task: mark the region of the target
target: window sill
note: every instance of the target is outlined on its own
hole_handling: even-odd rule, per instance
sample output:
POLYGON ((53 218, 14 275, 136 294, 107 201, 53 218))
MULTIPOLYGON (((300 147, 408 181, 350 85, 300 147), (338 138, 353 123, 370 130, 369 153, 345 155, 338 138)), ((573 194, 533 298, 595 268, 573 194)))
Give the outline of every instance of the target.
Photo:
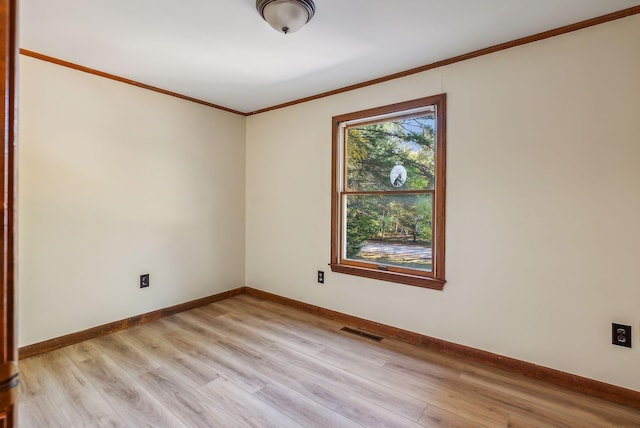
POLYGON ((438 279, 386 271, 379 270, 334 263, 330 263, 331 271, 335 272, 353 275, 408 285, 438 290, 442 290, 446 281, 438 279))

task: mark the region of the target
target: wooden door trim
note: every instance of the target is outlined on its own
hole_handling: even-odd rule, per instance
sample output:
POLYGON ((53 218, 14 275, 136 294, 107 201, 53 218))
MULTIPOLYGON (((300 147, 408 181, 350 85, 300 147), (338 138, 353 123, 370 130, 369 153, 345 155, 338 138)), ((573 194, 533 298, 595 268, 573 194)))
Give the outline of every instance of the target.
POLYGON ((17 0, 0 0, 0 72, 2 79, 2 102, 0 108, 3 122, 2 133, 2 156, 0 156, 0 182, 2 197, 2 211, 0 223, 0 241, 2 248, 2 261, 0 265, 0 275, 2 282, 2 297, 0 301, 0 329, 2 337, 0 341, 0 427, 15 427, 15 401, 18 372, 16 363, 15 296, 15 190, 16 165, 15 161, 16 101, 16 87, 17 35, 17 0))

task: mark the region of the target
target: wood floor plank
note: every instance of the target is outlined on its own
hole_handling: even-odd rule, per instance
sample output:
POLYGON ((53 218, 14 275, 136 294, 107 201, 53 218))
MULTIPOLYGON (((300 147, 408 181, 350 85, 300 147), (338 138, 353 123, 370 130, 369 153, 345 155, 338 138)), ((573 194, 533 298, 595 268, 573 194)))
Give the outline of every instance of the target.
POLYGON ((242 423, 255 428, 302 428, 302 426, 282 412, 264 402, 257 397, 239 388, 231 381, 223 377, 221 377, 198 389, 206 398, 212 402, 217 403, 230 411, 234 416, 242 421, 242 423))
POLYGON ((429 391, 426 396, 428 403, 462 416, 473 421, 485 421, 490 426, 506 426, 508 419, 509 402, 503 402, 504 408, 485 397, 477 396, 472 388, 459 381, 457 373, 449 377, 444 377, 439 374, 434 374, 433 366, 426 366, 422 368, 414 366, 407 366, 395 363, 386 363, 384 368, 390 370, 391 374, 408 381, 419 380, 429 391))
POLYGON ((350 358, 350 354, 343 354, 339 348, 333 348, 333 349, 319 353, 317 357, 326 363, 332 366, 346 371, 355 376, 367 379, 385 388, 387 394, 396 394, 407 395, 419 400, 428 401, 429 396, 435 393, 432 385, 426 384, 421 380, 391 372, 383 367, 373 367, 353 358, 350 358))
POLYGON ((331 385, 333 389, 344 389, 344 386, 348 385, 347 391, 351 394, 357 396, 396 413, 410 420, 418 421, 426 406, 425 402, 400 393, 389 394, 387 389, 371 382, 366 378, 355 376, 338 368, 330 366, 318 360, 313 360, 274 344, 269 350, 270 355, 277 357, 305 371, 308 376, 314 376, 331 385))
POLYGON ((202 343, 196 335, 190 336, 180 333, 173 332, 166 335, 167 340, 187 354, 202 361, 213 369, 229 378, 233 378, 243 388, 250 392, 254 392, 260 389, 269 383, 269 379, 257 372, 250 366, 244 365, 217 343, 202 343))
POLYGON ((337 406, 335 411, 359 423, 365 427, 403 428, 417 428, 421 426, 412 420, 402 417, 386 409, 354 395, 345 396, 345 400, 337 406))
POLYGON ((450 412, 444 410, 430 404, 425 410, 425 411, 418 422, 426 427, 431 428, 485 428, 487 425, 469 420, 450 412))
POLYGON ((207 343, 214 342, 227 335, 227 332, 219 332, 202 325, 203 324, 191 322, 187 316, 186 318, 184 313, 179 313, 163 319, 161 321, 165 326, 169 326, 169 329, 179 332, 185 332, 189 334, 196 334, 202 337, 207 343))
POLYGON ((273 407, 277 408, 302 425, 306 427, 324 427, 347 428, 357 428, 362 426, 347 418, 296 392, 274 381, 255 393, 256 396, 273 407))
POLYGON ((125 422, 115 413, 113 408, 105 402, 99 392, 89 380, 75 365, 61 349, 43 355, 41 359, 41 368, 38 372, 49 396, 53 398, 56 406, 65 416, 72 426, 117 427, 122 427, 126 426, 125 422))
MULTIPOLYGON (((284 307, 279 313, 255 305, 262 302, 250 296, 238 296, 240 301, 248 300, 244 306, 251 305, 240 313, 259 317, 270 326, 275 325, 287 330, 292 331, 308 340, 331 344, 333 348, 339 348, 349 353, 355 358, 366 360, 369 364, 381 366, 388 361, 388 357, 393 354, 373 345, 368 341, 355 336, 340 332, 341 324, 284 307)), ((238 308, 239 312, 242 306, 229 299, 218 303, 238 308)), ((272 302, 264 302, 268 304, 272 302)))
MULTIPOLYGON (((563 423, 549 418, 543 415, 517 412, 519 411, 513 411, 509 417, 509 428, 533 428, 531 427, 540 428, 580 428, 584 426, 591 428, 590 424, 584 425, 584 422, 576 421, 569 424, 563 423)), ((634 426, 632 424, 629 428, 634 426)), ((614 428, 614 425, 610 426, 614 428)))
POLYGON ((288 347, 294 348, 300 352, 313 356, 326 348, 316 340, 310 340, 300 335, 288 328, 284 328, 277 325, 273 322, 267 323, 243 313, 228 312, 223 318, 216 317, 212 319, 207 312, 203 311, 193 311, 193 313, 206 317, 203 321, 210 325, 219 326, 220 319, 245 330, 249 330, 251 335, 255 336, 255 330, 259 330, 261 335, 270 341, 280 343, 288 347))
MULTIPOLYGON (((261 353, 236 343, 237 344, 229 344, 231 350, 236 350, 236 356, 246 364, 258 368, 268 378, 289 388, 329 409, 366 427, 376 425, 370 425, 372 421, 378 421, 380 427, 394 418, 390 416, 390 412, 372 403, 365 401, 360 401, 357 409, 352 409, 349 387, 337 385, 310 373, 271 353, 261 353)), ((396 426, 418 426, 415 423, 396 414, 395 419, 396 426)))
POLYGON ((219 302, 215 302, 215 303, 211 304, 197 308, 195 309, 206 309, 210 314, 217 315, 223 315, 229 312, 229 311, 218 305, 216 303, 220 303, 219 302))
POLYGON ((259 308, 248 308, 248 310, 240 310, 243 304, 239 304, 231 302, 230 305, 238 309, 237 311, 228 313, 228 317, 240 322, 262 327, 266 328, 282 340, 289 336, 292 340, 313 348, 317 350, 324 349, 323 341, 309 328, 303 324, 298 323, 274 313, 270 313, 259 308))
POLYGON ((120 370, 120 367, 106 356, 102 356, 86 360, 79 363, 80 368, 101 392, 103 397, 127 422, 130 426, 143 427, 159 427, 163 426, 180 427, 186 426, 160 403, 146 392, 144 388, 135 382, 135 378, 128 375, 120 370))
POLYGON ((18 415, 19 421, 19 426, 40 427, 64 427, 69 426, 69 422, 66 416, 56 402, 56 398, 53 394, 49 394, 46 385, 46 379, 52 377, 52 374, 47 372, 44 365, 43 360, 46 354, 24 360, 19 362, 20 375, 19 392, 18 397, 19 411, 18 415))
POLYGON ((241 418, 234 417, 221 406, 203 396, 196 390, 185 386, 181 378, 166 368, 158 368, 143 374, 138 377, 141 384, 146 387, 148 392, 162 403, 165 407, 182 420, 185 425, 189 427, 208 428, 217 426, 224 427, 239 427, 250 426, 242 423, 241 418))
POLYGON ((141 325, 122 331, 124 337, 140 349, 149 355, 161 360, 166 360, 181 354, 180 350, 167 343, 163 335, 166 331, 159 331, 153 328, 146 328, 152 326, 141 325))
POLYGON ((79 363, 91 359, 100 357, 103 353, 101 349, 94 340, 89 340, 83 342, 71 345, 62 349, 74 363, 78 364, 79 363))
MULTIPOLYGON (((461 379, 472 385, 480 385, 484 391, 489 391, 493 394, 502 394, 511 400, 518 399, 529 404, 530 413, 545 414, 557 423, 574 424, 581 422, 591 427, 632 426, 637 420, 637 414, 599 399, 577 394, 567 394, 561 389, 542 382, 528 379, 524 383, 522 377, 513 375, 507 376, 503 373, 489 370, 475 365, 469 365, 462 373, 461 379), (566 408, 572 408, 571 414, 567 415, 566 408)), ((527 413, 526 409, 519 409, 517 413, 521 414, 527 413)))
MULTIPOLYGON (((421 410, 414 410, 415 402, 403 403, 402 398, 392 394, 385 394, 386 400, 401 404, 395 414, 376 403, 365 400, 358 401, 358 408, 352 408, 355 398, 352 394, 352 383, 340 384, 308 370, 308 367, 300 367, 289 360, 282 358, 274 347, 265 353, 245 348, 240 344, 235 344, 232 349, 237 349, 236 355, 248 364, 258 367, 267 377, 317 402, 325 407, 366 427, 375 426, 370 424, 375 420, 381 427, 395 419, 396 426, 418 426, 415 422, 400 415, 409 412, 413 415, 421 410)), ((366 396, 375 399, 379 398, 374 391, 366 390, 366 396)), ((363 390, 359 385, 356 389, 363 390)), ((383 403, 388 407, 390 407, 387 403, 383 403)))
POLYGON ((161 366, 158 362, 122 338, 127 334, 126 331, 122 331, 94 339, 94 343, 117 364, 130 375, 135 376, 161 366))
MULTIPOLYGON (((387 340, 395 345, 396 341, 387 338, 381 342, 375 342, 339 330, 345 325, 311 314, 306 313, 268 301, 257 300, 250 310, 255 311, 263 311, 268 314, 277 322, 282 322, 289 328, 294 329, 299 327, 312 335, 330 343, 335 347, 343 348, 357 355, 361 358, 369 358, 373 364, 381 365, 387 362, 390 357, 401 357, 396 350, 387 350, 387 340)), ((410 349, 414 348, 413 353, 420 355, 421 350, 406 344, 408 348, 402 349, 405 353, 410 349)), ((255 299, 250 296, 237 296, 243 299, 255 299)))
POLYGON ((197 388, 206 384, 220 376, 218 372, 198 359, 182 352, 177 348, 169 344, 162 336, 151 330, 147 329, 147 334, 140 334, 136 332, 130 335, 128 331, 120 337, 132 346, 137 348, 156 361, 160 365, 174 371, 182 377, 183 382, 188 383, 192 388, 197 388))
POLYGON ((508 427, 640 427, 640 411, 573 392, 567 390, 388 338, 375 342, 340 331, 341 323, 305 313, 294 308, 251 296, 241 295, 232 298, 25 360, 20 362, 21 379, 18 403, 20 428, 128 426, 133 427, 243 427, 252 426, 299 427, 508 427))
POLYGON ((274 342, 263 335, 257 335, 252 331, 241 324, 233 321, 226 315, 221 315, 212 321, 205 317, 190 312, 178 314, 188 325, 198 329, 198 334, 203 330, 208 331, 212 331, 225 338, 231 337, 237 340, 251 342, 254 347, 261 348, 266 348, 274 342))

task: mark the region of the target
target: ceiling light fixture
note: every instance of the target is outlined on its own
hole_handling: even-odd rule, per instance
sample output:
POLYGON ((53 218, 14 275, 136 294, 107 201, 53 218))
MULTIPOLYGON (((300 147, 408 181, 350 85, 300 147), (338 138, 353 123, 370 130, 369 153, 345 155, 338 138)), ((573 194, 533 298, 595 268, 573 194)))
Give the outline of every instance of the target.
POLYGON ((312 19, 315 12, 315 5, 312 0, 256 0, 256 8, 265 21, 271 25, 274 29, 285 34, 296 32, 312 19))

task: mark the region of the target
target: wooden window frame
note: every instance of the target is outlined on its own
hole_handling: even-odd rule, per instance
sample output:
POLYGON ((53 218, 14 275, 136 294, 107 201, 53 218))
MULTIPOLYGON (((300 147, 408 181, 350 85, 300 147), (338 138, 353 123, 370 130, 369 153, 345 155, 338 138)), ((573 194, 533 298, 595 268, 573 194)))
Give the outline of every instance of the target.
MULTIPOLYGON (((332 181, 331 220, 331 259, 330 266, 332 271, 342 273, 426 288, 442 290, 445 283, 445 218, 446 120, 446 93, 336 116, 332 117, 332 167, 331 171, 332 181), (340 176, 340 172, 346 170, 342 166, 345 161, 343 157, 342 139, 340 135, 342 123, 398 113, 398 117, 402 117, 402 112, 432 105, 435 106, 435 184, 432 192, 433 202, 433 214, 432 271, 425 271, 389 266, 379 267, 371 263, 342 259, 343 213, 343 195, 352 193, 341 189, 344 178, 340 176)), ((396 115, 388 118, 395 119, 396 115)))

